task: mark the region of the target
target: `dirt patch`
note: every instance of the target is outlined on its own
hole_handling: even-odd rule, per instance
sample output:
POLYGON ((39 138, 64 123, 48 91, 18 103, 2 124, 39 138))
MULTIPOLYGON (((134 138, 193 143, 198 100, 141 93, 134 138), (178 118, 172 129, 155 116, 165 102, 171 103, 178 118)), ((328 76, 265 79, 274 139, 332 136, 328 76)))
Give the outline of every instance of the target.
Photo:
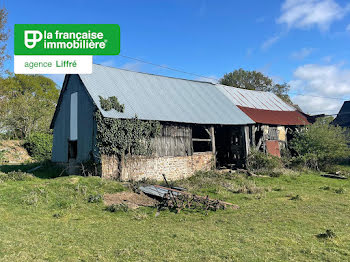
POLYGON ((25 162, 32 162, 32 158, 31 158, 26 150, 23 146, 23 141, 19 140, 0 140, 0 162, 3 164, 7 163, 10 164, 19 164, 25 162))
POLYGON ((121 193, 109 194, 105 194, 104 197, 104 201, 105 205, 109 206, 113 204, 117 205, 121 204, 125 204, 131 209, 135 209, 141 206, 154 206, 159 202, 143 194, 138 194, 131 192, 119 192, 121 193))

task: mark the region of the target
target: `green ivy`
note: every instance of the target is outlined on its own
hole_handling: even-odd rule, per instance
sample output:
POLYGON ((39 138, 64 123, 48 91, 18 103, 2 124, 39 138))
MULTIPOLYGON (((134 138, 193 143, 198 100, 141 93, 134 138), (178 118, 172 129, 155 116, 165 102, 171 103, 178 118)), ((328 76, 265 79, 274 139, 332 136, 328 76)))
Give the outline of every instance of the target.
POLYGON ((117 98, 118 97, 113 96, 106 99, 100 96, 99 95, 100 100, 100 104, 102 109, 106 111, 110 111, 110 110, 114 109, 118 112, 124 113, 124 104, 120 104, 117 98))
POLYGON ((129 154, 136 155, 149 155, 153 153, 153 149, 151 146, 151 139, 160 135, 161 125, 158 121, 146 121, 140 120, 136 117, 131 119, 120 119, 104 118, 99 110, 95 114, 95 118, 97 125, 97 145, 101 154, 108 155, 115 155, 119 157, 129 154))

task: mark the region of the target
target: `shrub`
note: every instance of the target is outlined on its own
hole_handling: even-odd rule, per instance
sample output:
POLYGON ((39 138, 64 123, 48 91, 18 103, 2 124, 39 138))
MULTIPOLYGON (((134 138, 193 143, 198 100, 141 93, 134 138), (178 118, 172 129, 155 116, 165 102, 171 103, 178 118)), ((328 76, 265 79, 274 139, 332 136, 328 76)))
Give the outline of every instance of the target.
POLYGON ((344 194, 345 193, 345 189, 343 188, 336 188, 334 191, 335 193, 340 194, 344 194))
POLYGON ((24 145, 30 155, 35 159, 39 161, 42 161, 47 160, 51 158, 52 146, 52 142, 53 138, 52 134, 42 133, 34 133, 30 135, 29 135, 26 140, 24 145))
POLYGON ((350 152, 347 144, 348 138, 345 133, 343 128, 336 126, 330 124, 332 120, 331 118, 320 118, 313 125, 305 127, 294 132, 294 136, 290 143, 291 148, 297 153, 297 157, 294 158, 293 163, 302 163, 307 167, 319 170, 320 169, 324 169, 330 163, 338 163, 342 160, 350 156, 350 152))
POLYGON ((282 160, 277 157, 270 155, 268 155, 262 152, 252 149, 247 159, 247 165, 248 169, 254 170, 265 169, 272 169, 277 168, 282 166, 282 160))
POLYGON ((7 173, 4 173, 0 172, 0 182, 13 181, 26 181, 31 180, 35 177, 31 174, 19 171, 13 171, 6 174, 7 173))
POLYGON ((8 162, 8 159, 6 157, 7 150, 0 150, 0 164, 3 163, 8 162))

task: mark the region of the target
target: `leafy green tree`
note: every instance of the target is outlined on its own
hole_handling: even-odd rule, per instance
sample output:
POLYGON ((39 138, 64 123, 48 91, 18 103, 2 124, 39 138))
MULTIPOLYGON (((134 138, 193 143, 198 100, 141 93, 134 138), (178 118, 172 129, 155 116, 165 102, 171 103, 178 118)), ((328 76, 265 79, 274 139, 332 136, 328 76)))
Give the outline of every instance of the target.
POLYGON ((9 58, 9 56, 6 52, 7 46, 7 41, 9 37, 9 31, 7 28, 7 16, 8 16, 7 12, 5 8, 1 8, 0 11, 0 71, 3 71, 4 66, 4 62, 9 58))
POLYGON ((295 150, 298 155, 297 159, 302 161, 306 166, 317 169, 322 169, 328 165, 338 163, 336 162, 347 158, 350 156, 350 152, 347 144, 348 142, 348 138, 343 128, 336 126, 330 124, 333 119, 329 117, 318 119, 314 124, 300 129, 299 131, 295 131, 294 136, 290 143, 290 147, 295 150))
POLYGON ((226 74, 221 78, 219 82, 224 85, 231 86, 244 89, 261 91, 265 91, 274 93, 286 102, 292 104, 292 103, 288 95, 288 90, 289 92, 290 87, 287 83, 279 84, 274 83, 272 79, 257 71, 246 71, 241 68, 234 71, 226 74))
POLYGON ((12 135, 17 138, 25 138, 33 132, 41 132, 48 133, 50 124, 55 108, 59 94, 56 84, 49 78, 39 75, 11 75, 8 77, 0 80, 1 90, 0 99, 1 103, 0 110, 0 128, 2 131, 12 135))

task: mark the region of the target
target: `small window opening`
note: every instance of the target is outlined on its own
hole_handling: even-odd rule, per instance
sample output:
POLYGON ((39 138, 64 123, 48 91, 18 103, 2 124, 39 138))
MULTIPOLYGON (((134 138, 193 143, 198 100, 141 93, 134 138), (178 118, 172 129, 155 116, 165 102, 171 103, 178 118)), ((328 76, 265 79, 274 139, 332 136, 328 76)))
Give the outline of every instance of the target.
POLYGON ((204 127, 200 126, 193 126, 192 131, 193 151, 194 152, 206 152, 211 151, 211 139, 208 133, 204 127))
POLYGON ((77 141, 68 141, 68 158, 71 159, 76 159, 77 155, 77 141))

